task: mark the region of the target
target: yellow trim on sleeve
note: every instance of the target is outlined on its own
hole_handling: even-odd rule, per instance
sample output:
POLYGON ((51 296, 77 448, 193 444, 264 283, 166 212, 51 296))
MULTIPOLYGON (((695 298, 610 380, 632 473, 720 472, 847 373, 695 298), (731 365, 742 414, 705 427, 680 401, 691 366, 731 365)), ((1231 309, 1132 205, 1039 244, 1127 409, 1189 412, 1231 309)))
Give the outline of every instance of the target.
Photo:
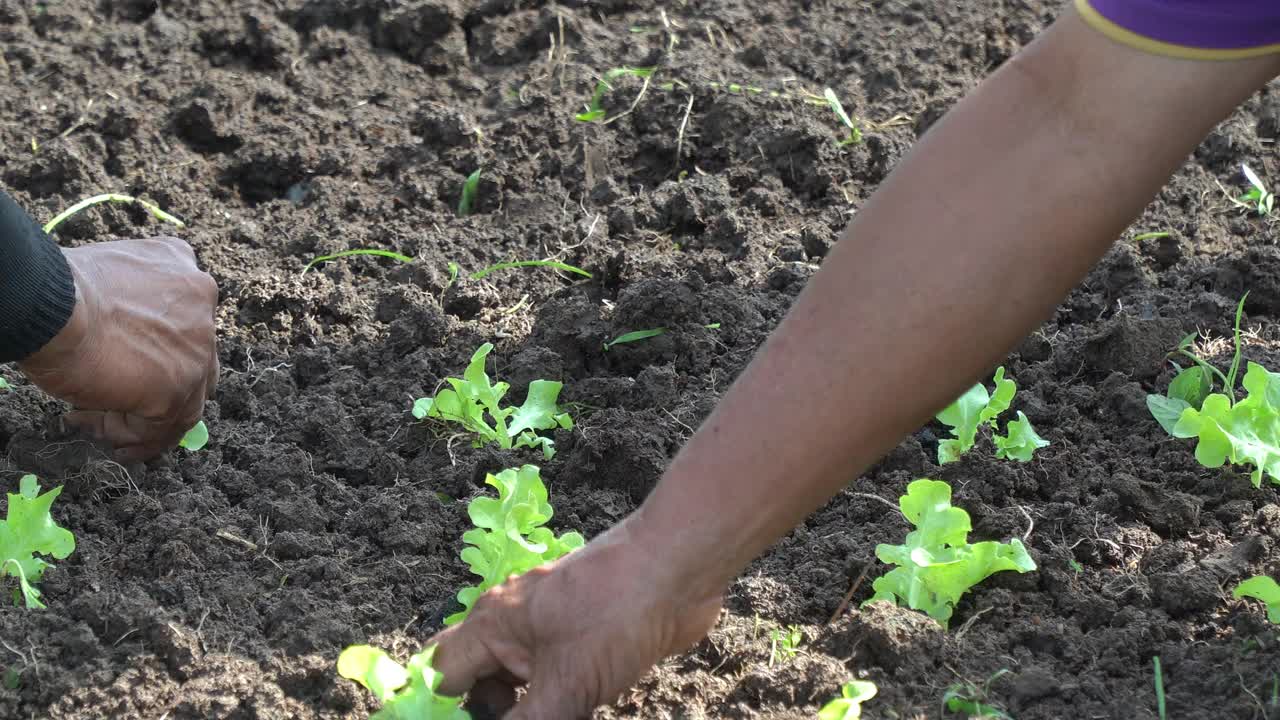
POLYGON ((1123 27, 1106 18, 1090 5, 1089 0, 1075 0, 1076 11, 1087 23, 1113 40, 1136 49, 1155 54, 1184 59, 1199 60, 1237 60, 1257 57, 1280 52, 1280 43, 1246 48, 1222 49, 1200 48, 1169 43, 1146 37, 1123 27))

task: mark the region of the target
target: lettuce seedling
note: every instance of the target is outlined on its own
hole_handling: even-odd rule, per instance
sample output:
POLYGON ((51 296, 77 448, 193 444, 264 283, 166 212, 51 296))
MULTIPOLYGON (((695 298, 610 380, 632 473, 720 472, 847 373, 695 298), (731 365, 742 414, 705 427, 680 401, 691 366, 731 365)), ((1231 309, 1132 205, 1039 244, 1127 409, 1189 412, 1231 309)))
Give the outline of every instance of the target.
POLYGON ((1280 584, 1269 576, 1257 576, 1246 580, 1239 584, 1232 594, 1236 598, 1250 597, 1260 600, 1265 603, 1269 620, 1273 623, 1280 624, 1280 584))
MULTIPOLYGON (((999 416, 1008 410, 1016 393, 1016 384, 1010 379, 1005 379, 1005 367, 999 367, 994 376, 995 392, 990 394, 982 383, 976 384, 936 416, 939 421, 951 427, 953 438, 940 441, 938 448, 939 465, 953 462, 975 445, 978 430, 984 424, 996 429, 999 416)), ((1007 424, 1005 438, 997 437, 997 457, 1014 459, 1025 462, 1030 460, 1035 450, 1050 444, 1036 433, 1025 415, 1019 412, 1018 420, 1007 424)))
POLYGON ((1275 194, 1269 191, 1263 182, 1255 172, 1246 165, 1242 165, 1242 172, 1251 187, 1246 193, 1235 199, 1235 204, 1239 206, 1254 210, 1260 216, 1270 216, 1275 206, 1275 194))
POLYGON ((343 677, 358 683, 375 695, 381 704, 381 709, 372 715, 370 720, 470 720, 471 715, 461 708, 461 699, 437 694, 444 677, 432 668, 432 661, 436 646, 431 646, 411 657, 407 667, 401 665, 380 649, 365 645, 357 645, 345 648, 338 660, 338 673, 343 677))
POLYGON ((993 439, 996 449, 996 457, 1000 459, 1012 459, 1024 462, 1030 461, 1035 450, 1045 447, 1050 443, 1038 435, 1022 411, 1017 412, 1018 419, 1006 423, 1006 436, 994 435, 993 439))
POLYGON ((1197 438, 1195 454, 1197 460, 1205 467, 1217 469, 1229 461, 1234 464, 1250 464, 1255 468, 1250 477, 1254 488, 1260 487, 1264 474, 1275 484, 1280 484, 1280 374, 1272 373, 1259 364, 1249 362, 1242 384, 1247 397, 1234 403, 1228 395, 1218 393, 1208 394, 1199 410, 1189 406, 1183 411, 1172 432, 1176 438, 1197 438))
POLYGON ((50 513, 50 507, 63 488, 58 487, 42 494, 36 476, 26 475, 20 479, 18 494, 8 493, 7 519, 0 522, 0 577, 9 576, 18 578, 19 587, 14 591, 14 604, 23 601, 28 609, 46 608, 40 599, 40 593, 34 585, 40 581, 45 570, 53 566, 36 555, 46 555, 61 560, 69 556, 75 550, 75 539, 73 534, 55 523, 50 513))
POLYGON ((10 386, 7 380, 1 377, 0 378, 0 391, 7 390, 11 387, 10 386))
POLYGON ((1222 385, 1223 391, 1234 404, 1235 398, 1235 382, 1237 378, 1243 350, 1241 327, 1244 304, 1248 296, 1247 291, 1237 304, 1233 332, 1235 353, 1226 374, 1192 352, 1192 346, 1197 334, 1191 333, 1184 337, 1170 355, 1178 354, 1190 358, 1196 365, 1178 371, 1164 395, 1151 394, 1146 397, 1149 411, 1161 426, 1171 435, 1184 410, 1191 408, 1199 409, 1206 398, 1212 391, 1215 377, 1222 385))
POLYGON ((188 431, 180 441, 179 446, 192 452, 196 452, 204 448, 207 444, 210 437, 207 426, 204 421, 200 421, 188 431))
POLYGON ((841 696, 832 700, 820 709, 818 716, 819 720, 859 720, 861 716, 861 704, 877 696, 878 688, 873 682, 855 680, 844 684, 841 689, 841 696))
POLYGON ((458 423, 478 436, 473 442, 473 447, 480 447, 487 443, 496 443, 504 449, 527 447, 532 448, 541 447, 546 459, 554 457, 554 442, 549 438, 538 435, 536 431, 558 428, 573 429, 572 419, 567 412, 560 412, 557 402, 563 383, 539 379, 530 383, 525 401, 520 407, 501 407, 500 402, 510 387, 506 382, 492 383, 484 368, 486 359, 494 346, 486 342, 474 354, 462 378, 446 378, 452 389, 441 390, 434 398, 422 398, 415 401, 412 412, 416 419, 437 418, 458 423))
POLYGON ((553 512, 538 466, 526 465, 518 469, 507 469, 497 475, 487 475, 486 483, 497 488, 499 495, 497 499, 483 497, 470 501, 468 513, 475 528, 463 534, 463 541, 472 546, 462 550, 461 558, 481 580, 477 585, 462 589, 456 596, 465 609, 445 619, 446 626, 463 621, 480 596, 486 591, 504 582, 513 575, 522 574, 542 564, 556 559, 584 545, 584 537, 576 532, 569 532, 557 538, 551 530, 543 526, 551 519, 553 512))
POLYGON ((899 498, 902 514, 917 528, 907 535, 905 545, 878 544, 875 555, 883 562, 898 566, 873 583, 874 594, 865 604, 878 601, 901 602, 914 609, 922 610, 946 627, 956 603, 964 593, 991 574, 1007 570, 1025 573, 1036 569, 1036 565, 1021 542, 1016 538, 1007 543, 989 541, 971 544, 966 540, 972 524, 966 511, 951 505, 951 487, 946 483, 929 479, 919 479, 909 484, 907 494, 899 498))

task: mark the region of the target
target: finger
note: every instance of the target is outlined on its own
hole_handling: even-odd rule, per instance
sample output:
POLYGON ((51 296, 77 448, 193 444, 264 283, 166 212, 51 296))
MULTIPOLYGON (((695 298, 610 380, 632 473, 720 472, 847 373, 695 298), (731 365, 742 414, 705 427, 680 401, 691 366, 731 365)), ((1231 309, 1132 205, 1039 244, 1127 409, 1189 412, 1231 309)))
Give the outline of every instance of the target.
POLYGON ((145 439, 145 433, 149 430, 139 416, 132 416, 116 411, 74 410, 64 415, 64 422, 70 428, 96 441, 105 441, 116 447, 141 444, 145 439))
POLYGON ((188 260, 194 265, 196 261, 195 253, 190 244, 183 240, 172 236, 158 236, 150 240, 168 245, 179 253, 184 259, 188 260))
POLYGON ((502 678, 495 676, 477 681, 468 694, 466 708, 471 714, 474 720, 483 720, 487 718, 502 718, 516 704, 516 681, 514 677, 502 678))
POLYGON ((504 669, 498 658, 490 649, 483 636, 483 622, 468 621, 445 630, 433 637, 427 644, 438 646, 433 659, 435 669, 444 676, 440 691, 447 695, 460 695, 468 691, 480 680, 494 675, 504 669))

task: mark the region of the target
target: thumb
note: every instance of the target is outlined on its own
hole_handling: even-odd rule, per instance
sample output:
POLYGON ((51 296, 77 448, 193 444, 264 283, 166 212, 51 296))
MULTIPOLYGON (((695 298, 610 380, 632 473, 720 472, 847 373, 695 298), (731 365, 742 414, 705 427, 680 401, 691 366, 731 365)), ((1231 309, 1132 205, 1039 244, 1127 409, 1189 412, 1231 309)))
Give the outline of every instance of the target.
POLYGON ((558 672, 558 669, 544 669, 540 666, 535 677, 523 699, 505 716, 504 720, 574 720, 589 717, 591 704, 583 696, 581 679, 571 675, 558 672))

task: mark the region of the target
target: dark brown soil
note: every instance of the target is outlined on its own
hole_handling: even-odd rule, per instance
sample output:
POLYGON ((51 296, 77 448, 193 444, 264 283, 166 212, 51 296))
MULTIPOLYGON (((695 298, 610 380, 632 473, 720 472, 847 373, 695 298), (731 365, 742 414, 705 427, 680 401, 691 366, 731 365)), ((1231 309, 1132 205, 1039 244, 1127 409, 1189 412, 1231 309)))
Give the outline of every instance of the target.
MULTIPOLYGON (((0 443, 7 449, 6 486, 27 470, 66 487, 55 514, 80 539, 77 553, 46 575, 47 612, 0 608, 0 667, 20 682, 0 692, 0 718, 362 718, 373 705, 332 669, 344 644, 373 640, 407 653, 437 628, 468 573, 458 559, 467 499, 482 491, 483 475, 531 457, 477 449, 410 419, 409 403, 461 368, 482 341, 497 343, 491 372, 512 382, 515 399, 532 378, 563 379, 579 427, 556 435, 561 453, 544 466, 560 528, 596 534, 634 507, 771 329, 849 219, 917 137, 962 93, 1045 27, 1060 4, 1035 0, 837 3, 725 0, 538 3, 534 0, 324 0, 0 2, 0 180, 41 218, 99 191, 142 193, 191 223, 182 233, 220 284, 223 379, 208 413, 212 445, 143 467, 120 467, 57 432, 58 405, 21 381, 0 400, 0 443), (602 71, 622 65, 661 67, 635 109, 609 125, 575 121, 602 71), (448 262, 472 271, 499 261, 550 257, 590 269, 592 281, 535 269, 449 283, 448 262), (841 148, 835 115, 796 97, 832 86, 852 113, 875 122, 861 145, 841 148), (361 246, 414 255, 413 265, 359 257, 300 274, 309 258, 361 246), (464 177, 483 166, 476 215, 454 217, 464 177), (601 343, 626 330, 669 327, 667 335, 603 352, 601 343), (727 82, 784 91, 785 97, 731 93, 727 82)), ((1249 357, 1280 367, 1280 258, 1274 227, 1229 206, 1215 182, 1236 186, 1241 161, 1276 179, 1280 97, 1271 89, 1250 101, 1208 138, 1132 231, 1170 230, 1170 239, 1122 240, 1046 326, 1007 360, 1023 409, 1052 445, 1026 465, 990 460, 990 442, 945 471, 933 465, 938 427, 923 429, 743 573, 710 640, 663 665, 602 718, 809 717, 853 675, 879 683, 866 718, 938 718, 948 685, 989 683, 988 699, 1020 718, 1155 718, 1151 657, 1162 657, 1171 718, 1279 718, 1280 641, 1258 606, 1230 599, 1235 581, 1257 572, 1279 573, 1280 505, 1275 487, 1253 490, 1245 472, 1201 469, 1186 442, 1168 439, 1145 411, 1144 394, 1169 380, 1162 353, 1186 331, 1228 332, 1233 300, 1248 288, 1249 357), (996 575, 964 599, 947 634, 910 611, 873 606, 824 624, 879 542, 901 541, 906 524, 854 490, 892 500, 924 475, 951 481, 980 538, 1026 537, 1039 572, 996 575), (771 668, 768 631, 792 623, 805 629, 801 656, 771 668)), ((70 245, 163 231, 135 207, 102 207, 66 224, 59 240, 70 245)), ((626 78, 605 98, 610 117, 627 112, 642 82, 626 78)))

